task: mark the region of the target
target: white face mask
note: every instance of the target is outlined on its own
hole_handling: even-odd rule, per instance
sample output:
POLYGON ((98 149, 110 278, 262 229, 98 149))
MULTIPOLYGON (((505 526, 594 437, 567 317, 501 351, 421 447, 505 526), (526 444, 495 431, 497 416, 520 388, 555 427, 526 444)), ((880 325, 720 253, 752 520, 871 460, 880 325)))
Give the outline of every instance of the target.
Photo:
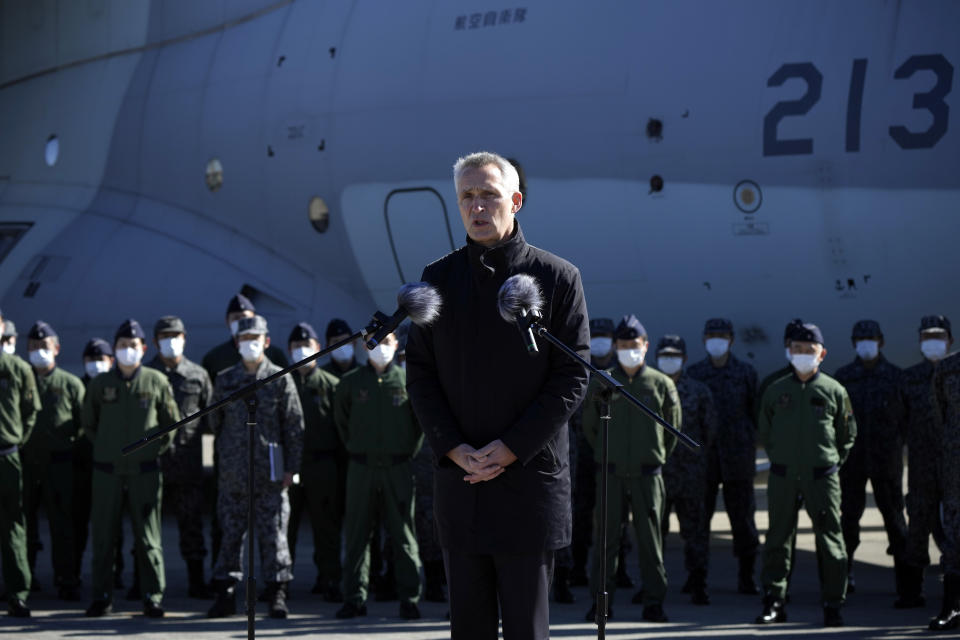
POLYGON ((92 378, 100 374, 109 371, 111 366, 110 362, 102 360, 96 360, 94 361, 89 361, 85 363, 85 370, 88 376, 92 378))
POLYGON ((381 368, 387 365, 393 358, 396 351, 396 346, 381 343, 375 349, 368 351, 368 358, 374 365, 381 368))
POLYGON ((618 349, 617 354, 618 360, 623 368, 635 368, 643 364, 645 358, 646 348, 641 348, 639 349, 618 349))
POLYGON ((185 338, 181 336, 166 338, 159 340, 159 347, 162 355, 167 358, 178 358, 183 354, 185 343, 185 338))
POLYGON ((239 320, 234 320, 229 322, 230 331, 232 336, 236 336, 239 326, 239 320))
POLYGON ((874 340, 860 340, 855 343, 855 349, 858 355, 862 360, 871 361, 875 359, 879 354, 879 343, 874 340))
POLYGON ((249 362, 255 362, 260 358, 264 350, 264 340, 260 338, 256 339, 240 341, 238 347, 239 352, 243 360, 249 362))
POLYGON ((332 352, 331 357, 336 361, 340 363, 349 363, 354 358, 354 347, 352 343, 349 343, 340 347, 332 352))
POLYGON ((608 337, 597 337, 590 340, 590 352, 592 357, 604 357, 610 354, 612 347, 612 338, 608 337))
POLYGON ((15 355, 15 345, 14 341, 9 343, 4 343, 2 347, 3 352, 9 355, 15 355))
POLYGON ((792 359, 791 353, 789 347, 785 347, 785 356, 787 361, 791 363, 792 359))
POLYGON ((920 347, 923 354, 929 361, 937 361, 941 359, 946 355, 947 349, 947 341, 943 339, 927 339, 920 342, 920 347))
POLYGON ((680 371, 683 365, 683 360, 681 357, 671 356, 664 356, 662 357, 658 357, 657 362, 658 369, 668 375, 673 375, 680 371))
POLYGON ((127 367, 135 366, 139 364, 143 355, 141 350, 133 347, 128 347, 115 350, 115 356, 120 364, 127 367))
POLYGON ((723 338, 708 338, 705 343, 705 347, 709 355, 715 358, 719 358, 725 355, 728 351, 730 344, 730 340, 723 338))
POLYGON ((29 351, 29 359, 32 365, 37 368, 45 369, 54 363, 54 354, 52 350, 46 349, 41 349, 37 350, 29 351))
POLYGON ((291 356, 294 362, 298 362, 316 353, 316 350, 309 347, 297 347, 291 351, 291 356))
POLYGON ((799 374, 804 375, 811 373, 816 369, 819 363, 819 355, 809 354, 791 354, 791 364, 799 374))

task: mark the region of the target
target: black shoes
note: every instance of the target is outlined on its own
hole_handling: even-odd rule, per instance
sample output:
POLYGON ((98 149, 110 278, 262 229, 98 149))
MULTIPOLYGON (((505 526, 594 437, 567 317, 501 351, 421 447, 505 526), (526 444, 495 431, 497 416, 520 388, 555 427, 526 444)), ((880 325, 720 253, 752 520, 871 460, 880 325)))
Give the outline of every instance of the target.
POLYGON ((421 618, 421 613, 416 603, 409 601, 401 601, 399 608, 399 618, 406 620, 413 620, 421 618))
POLYGON ((923 607, 927 604, 922 592, 923 567, 915 567, 895 559, 894 569, 898 598, 894 603, 894 608, 903 609, 923 607))
POLYGON ((710 599, 706 589, 706 572, 702 569, 690 571, 683 592, 691 594, 691 602, 696 605, 704 606, 710 604, 710 599))
POLYGON ((824 606, 824 620, 823 627, 839 627, 844 625, 843 619, 840 613, 840 607, 824 606))
POLYGON ((346 602, 335 614, 337 619, 348 619, 361 616, 367 616, 367 608, 365 602, 358 605, 352 602, 346 602))
POLYGON ((758 595, 760 592, 754 580, 754 570, 756 555, 745 555, 739 557, 738 586, 738 592, 747 595, 758 595))
POLYGON ((642 617, 645 621, 659 623, 664 623, 668 621, 661 604, 652 604, 644 607, 642 614, 642 617))
POLYGON ((85 617, 101 617, 112 613, 112 603, 104 600, 96 600, 85 610, 85 617))
POLYGON ((955 629, 960 625, 960 575, 948 574, 944 576, 944 589, 943 604, 940 613, 929 622, 929 629, 933 631, 939 631, 955 629))
POLYGON ((201 599, 207 599, 212 595, 204 579, 203 559, 187 560, 188 580, 188 596, 192 598, 201 599))
POLYGON ((8 614, 10 617, 23 618, 31 618, 31 612, 24 600, 17 598, 12 600, 8 604, 8 614))
POLYGON ((144 603, 143 612, 146 617, 153 618, 163 618, 165 614, 164 609, 159 604, 152 601, 148 601, 144 603))
POLYGON ((236 593, 235 584, 231 581, 215 581, 214 586, 214 590, 216 593, 216 599, 207 614, 207 618, 218 618, 231 616, 236 614, 236 593))
POLYGON ((781 599, 770 596, 764 597, 764 605, 763 612, 754 620, 758 624, 765 624, 782 623, 787 621, 786 610, 785 612, 784 603, 781 599))
POLYGON ((269 617, 276 619, 283 619, 288 618, 289 610, 286 604, 286 592, 285 583, 275 582, 269 584, 267 589, 269 596, 269 617))

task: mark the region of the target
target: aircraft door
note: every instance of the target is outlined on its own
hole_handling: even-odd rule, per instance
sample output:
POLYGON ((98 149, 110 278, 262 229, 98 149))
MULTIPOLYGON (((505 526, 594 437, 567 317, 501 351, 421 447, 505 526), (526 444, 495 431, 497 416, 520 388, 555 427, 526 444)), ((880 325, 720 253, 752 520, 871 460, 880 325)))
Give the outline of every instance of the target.
POLYGON ((454 250, 454 244, 445 203, 437 191, 429 187, 395 189, 387 195, 384 207, 387 232, 401 283, 419 281, 423 267, 454 250))

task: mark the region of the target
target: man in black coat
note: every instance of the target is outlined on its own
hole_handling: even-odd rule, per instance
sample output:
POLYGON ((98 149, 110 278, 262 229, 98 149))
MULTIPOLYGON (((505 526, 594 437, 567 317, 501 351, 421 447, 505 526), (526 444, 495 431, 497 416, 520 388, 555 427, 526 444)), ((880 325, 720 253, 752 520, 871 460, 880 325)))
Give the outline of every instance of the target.
POLYGON ((466 246, 427 266, 422 277, 438 289, 444 302, 440 317, 430 328, 412 326, 407 347, 408 391, 416 414, 436 456, 434 507, 448 580, 452 638, 497 638, 499 604, 505 638, 543 638, 549 634, 548 594, 555 550, 570 544, 571 528, 568 420, 582 399, 587 384, 587 370, 541 340, 535 358, 527 354, 516 328, 502 319, 497 310, 497 291, 509 276, 524 272, 538 279, 544 295, 543 323, 551 333, 585 357, 589 357, 589 326, 579 271, 566 261, 526 243, 514 216, 523 204, 516 172, 506 159, 491 153, 478 153, 459 159, 454 168, 459 208, 468 237, 466 246))

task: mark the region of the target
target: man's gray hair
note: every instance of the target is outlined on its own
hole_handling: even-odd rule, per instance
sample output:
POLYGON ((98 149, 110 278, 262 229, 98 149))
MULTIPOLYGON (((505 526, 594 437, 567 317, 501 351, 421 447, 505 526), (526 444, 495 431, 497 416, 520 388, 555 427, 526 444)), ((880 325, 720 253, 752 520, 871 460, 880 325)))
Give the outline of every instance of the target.
POLYGON ((481 151, 458 158, 453 167, 454 172, 455 186, 459 180, 466 169, 477 169, 489 165, 497 166, 502 176, 502 183, 510 194, 519 192, 519 175, 514 166, 505 158, 493 152, 481 151))

